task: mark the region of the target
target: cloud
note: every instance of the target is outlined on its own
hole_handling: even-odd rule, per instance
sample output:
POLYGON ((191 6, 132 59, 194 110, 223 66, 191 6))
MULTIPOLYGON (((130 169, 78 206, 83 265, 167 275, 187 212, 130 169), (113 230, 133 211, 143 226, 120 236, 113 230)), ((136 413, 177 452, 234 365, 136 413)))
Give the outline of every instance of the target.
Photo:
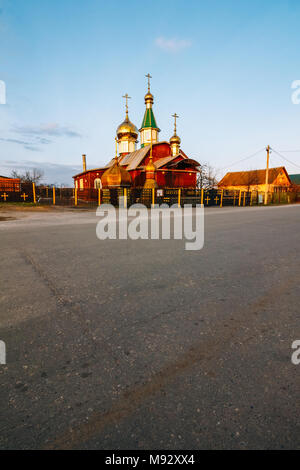
POLYGON ((3 142, 21 145, 27 150, 32 151, 41 151, 40 146, 48 145, 54 142, 46 137, 64 137, 73 138, 77 137, 79 138, 82 136, 76 131, 66 126, 61 126, 57 123, 48 123, 48 124, 37 126, 15 126, 11 131, 15 134, 23 135, 24 139, 10 138, 0 138, 0 142, 3 142))
POLYGON ((0 138, 0 141, 9 143, 13 143, 23 145, 28 145, 28 142, 21 140, 9 138, 0 138))
POLYGON ((18 126, 14 128, 14 132, 19 133, 25 135, 30 135, 41 136, 45 135, 49 136, 62 137, 66 136, 71 138, 76 137, 81 137, 81 134, 74 130, 66 126, 61 126, 57 123, 48 123, 43 125, 37 126, 18 126))
MULTIPOLYGON (((13 143, 21 145, 32 145, 32 142, 28 142, 28 141, 11 138, 0 138, 0 141, 9 143, 13 143)), ((42 138, 39 138, 35 139, 36 144, 37 143, 43 144, 43 145, 52 143, 52 141, 48 139, 42 138)))
POLYGON ((157 37, 155 41, 156 46, 163 50, 167 52, 176 53, 181 51, 189 47, 191 47, 192 43, 190 40, 180 39, 168 39, 164 37, 157 37))
POLYGON ((36 146, 40 144, 43 145, 47 145, 53 142, 51 140, 39 137, 34 137, 36 138, 31 139, 31 141, 12 138, 0 138, 0 142, 10 143, 14 144, 21 145, 27 150, 34 151, 40 151, 40 148, 36 146))
POLYGON ((36 152, 40 152, 42 150, 39 148, 34 146, 28 145, 24 145, 24 149, 36 152))

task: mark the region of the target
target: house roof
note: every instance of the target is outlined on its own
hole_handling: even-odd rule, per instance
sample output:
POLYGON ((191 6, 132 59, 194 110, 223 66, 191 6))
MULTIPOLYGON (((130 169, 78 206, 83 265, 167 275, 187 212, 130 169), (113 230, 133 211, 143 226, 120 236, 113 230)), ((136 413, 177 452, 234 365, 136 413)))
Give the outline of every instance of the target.
POLYGON ((293 175, 289 175, 289 177, 292 183, 298 185, 300 185, 300 174, 291 174, 293 175))
MULTIPOLYGON (((221 186, 244 186, 265 184, 266 178, 266 169, 257 170, 234 172, 230 172, 225 175, 218 185, 221 186)), ((276 179, 279 174, 283 171, 286 175, 290 183, 289 175, 287 173, 285 167, 279 167, 275 168, 269 168, 269 184, 272 184, 276 179)))

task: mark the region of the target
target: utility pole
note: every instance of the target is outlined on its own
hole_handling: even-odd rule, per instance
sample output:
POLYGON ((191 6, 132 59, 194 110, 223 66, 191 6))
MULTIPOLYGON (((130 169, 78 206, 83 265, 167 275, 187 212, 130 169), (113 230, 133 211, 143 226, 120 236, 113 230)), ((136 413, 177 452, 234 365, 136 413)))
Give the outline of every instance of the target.
POLYGON ((269 166, 270 150, 270 146, 268 145, 266 149, 267 153, 267 157, 266 172, 265 189, 265 198, 264 203, 266 206, 268 202, 268 198, 269 182, 269 166))

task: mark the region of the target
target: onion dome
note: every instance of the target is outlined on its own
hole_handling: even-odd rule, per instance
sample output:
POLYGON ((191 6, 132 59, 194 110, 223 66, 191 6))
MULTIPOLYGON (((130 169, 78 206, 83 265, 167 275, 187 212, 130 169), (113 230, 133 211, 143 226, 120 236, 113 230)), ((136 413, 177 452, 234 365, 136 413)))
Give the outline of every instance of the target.
POLYGON ((181 144, 181 140, 180 137, 176 134, 174 134, 170 139, 170 141, 169 141, 171 145, 174 144, 180 145, 181 144))
POLYGON ((179 153, 180 149, 181 140, 179 136, 177 134, 177 118, 179 117, 175 112, 174 115, 171 116, 174 117, 174 133, 169 142, 170 142, 171 150, 173 156, 177 155, 179 153))
POLYGON ((129 172, 123 167, 119 166, 118 155, 118 143, 117 138, 115 138, 116 146, 116 150, 114 162, 111 167, 108 168, 103 174, 101 178, 102 188, 106 189, 107 188, 112 188, 127 187, 131 186, 131 177, 129 172))
POLYGON ((146 173, 155 173, 156 169, 156 168, 152 160, 152 159, 151 157, 147 165, 146 166, 145 171, 146 169, 146 173))
POLYGON ((138 136, 138 130, 136 126, 130 121, 127 113, 124 121, 118 126, 117 131, 117 135, 118 139, 122 139, 121 138, 126 136, 130 136, 137 140, 138 136))
POLYGON ((145 169, 146 173, 146 177, 144 187, 146 189, 150 189, 157 188, 157 183, 155 178, 156 168, 153 162, 152 153, 152 144, 151 146, 150 153, 150 157, 145 169))
POLYGON ((115 160, 114 164, 104 172, 101 178, 102 186, 104 188, 131 187, 131 177, 129 172, 124 168, 120 166, 117 160, 115 160))
POLYGON ((147 105, 148 103, 152 105, 153 105, 154 101, 154 98, 150 91, 149 90, 145 96, 145 104, 147 105))

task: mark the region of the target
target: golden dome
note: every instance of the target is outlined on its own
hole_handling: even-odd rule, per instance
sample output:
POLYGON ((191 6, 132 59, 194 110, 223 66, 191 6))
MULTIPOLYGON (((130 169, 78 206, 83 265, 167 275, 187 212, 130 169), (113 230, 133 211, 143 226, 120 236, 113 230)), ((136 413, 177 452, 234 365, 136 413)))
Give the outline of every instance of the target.
POLYGON ((145 103, 146 105, 149 101, 152 105, 154 101, 154 98, 150 91, 148 91, 148 92, 145 96, 145 103))
POLYGON ((131 186, 131 177, 129 172, 125 168, 121 167, 116 158, 114 164, 104 172, 101 178, 102 186, 105 190, 105 188, 128 187, 131 186))
POLYGON ((129 134, 135 138, 136 140, 138 136, 138 129, 129 119, 127 114, 126 117, 124 121, 119 125, 117 129, 117 133, 118 139, 119 139, 124 136, 129 134))
POLYGON ((171 137, 170 142, 170 144, 176 144, 180 145, 181 141, 181 140, 177 134, 175 134, 171 137))
POLYGON ((154 172, 156 171, 156 168, 154 164, 153 163, 152 159, 150 159, 145 169, 147 173, 154 172))

